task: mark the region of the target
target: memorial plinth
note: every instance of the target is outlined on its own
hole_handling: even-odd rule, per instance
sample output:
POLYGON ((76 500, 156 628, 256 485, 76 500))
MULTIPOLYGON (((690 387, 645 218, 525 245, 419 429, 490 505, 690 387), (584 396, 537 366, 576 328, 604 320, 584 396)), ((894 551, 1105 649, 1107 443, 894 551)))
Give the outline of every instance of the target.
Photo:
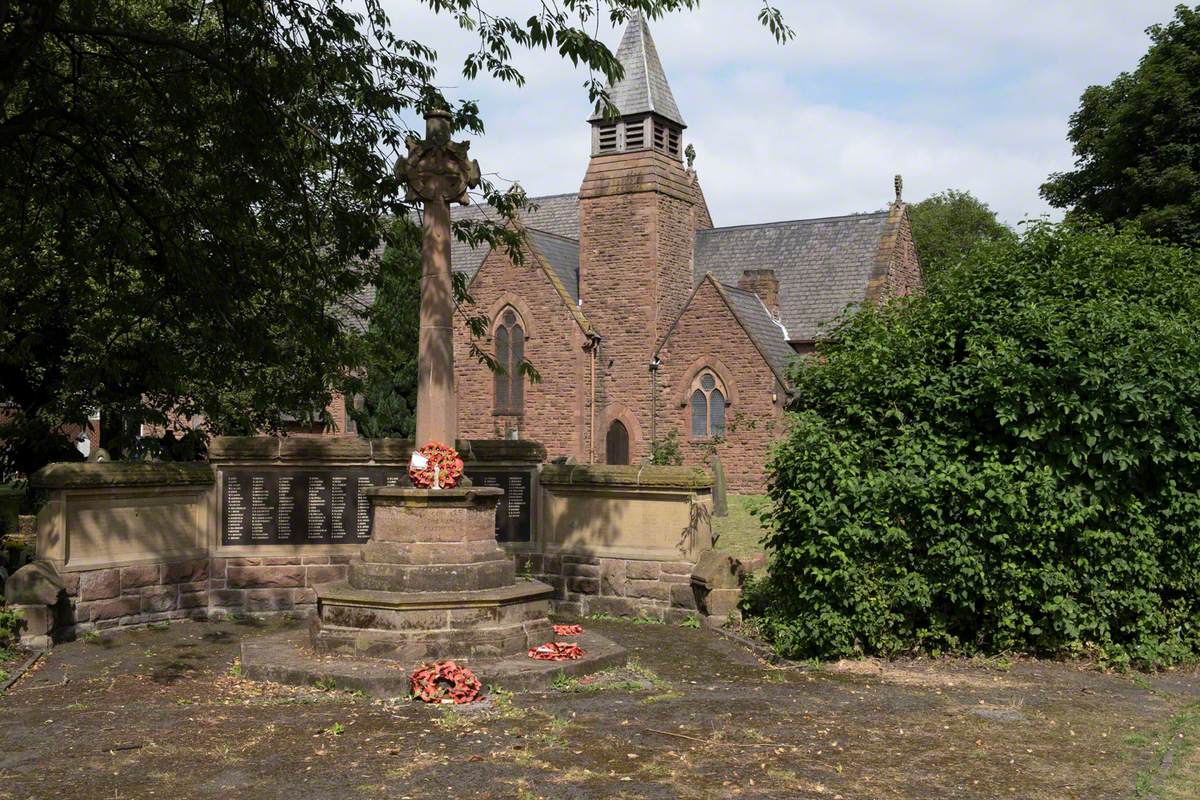
POLYGON ((414 663, 436 659, 502 658, 520 653, 554 637, 547 617, 553 587, 536 581, 516 581, 512 559, 498 545, 495 538, 495 512, 504 491, 486 486, 438 490, 378 487, 363 490, 374 515, 372 539, 351 564, 346 582, 317 586, 318 612, 312 631, 312 645, 318 653, 356 656, 414 663))

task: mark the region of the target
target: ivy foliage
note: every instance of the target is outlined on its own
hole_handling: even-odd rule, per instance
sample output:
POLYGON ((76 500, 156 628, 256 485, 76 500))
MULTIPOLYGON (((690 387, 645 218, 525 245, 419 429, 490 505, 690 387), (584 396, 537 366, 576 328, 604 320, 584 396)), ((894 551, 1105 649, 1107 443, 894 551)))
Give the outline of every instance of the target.
POLYGON ((770 462, 770 577, 748 592, 748 608, 781 651, 793 656, 999 651, 1092 655, 1118 665, 1161 666, 1194 656, 1200 643, 1200 339, 1200 269, 1195 254, 1130 230, 1038 223, 1019 239, 981 244, 966 260, 933 277, 924 295, 851 315, 809 363, 797 368, 788 432, 770 462))

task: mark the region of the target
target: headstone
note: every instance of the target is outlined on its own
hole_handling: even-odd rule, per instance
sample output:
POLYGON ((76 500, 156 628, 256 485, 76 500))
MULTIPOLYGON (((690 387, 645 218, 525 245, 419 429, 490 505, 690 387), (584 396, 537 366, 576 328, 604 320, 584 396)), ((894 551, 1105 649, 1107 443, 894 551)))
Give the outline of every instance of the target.
POLYGON ((725 517, 728 513, 726 479, 722 464, 718 455, 713 453, 710 463, 714 480, 712 490, 713 514, 718 517, 725 517))

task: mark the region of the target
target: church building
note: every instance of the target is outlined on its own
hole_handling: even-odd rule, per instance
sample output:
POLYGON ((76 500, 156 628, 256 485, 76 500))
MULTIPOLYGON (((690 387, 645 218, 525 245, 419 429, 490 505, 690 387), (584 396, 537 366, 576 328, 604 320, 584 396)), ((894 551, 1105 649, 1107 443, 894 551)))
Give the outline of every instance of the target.
MULTIPOLYGON (((451 267, 470 276, 470 293, 491 322, 490 339, 476 344, 493 353, 506 371, 497 375, 469 356, 470 334, 465 325, 456 331, 455 353, 458 426, 462 438, 523 438, 544 443, 551 458, 568 456, 580 462, 635 464, 649 461, 653 444, 674 435, 686 465, 705 463, 713 452, 719 454, 731 489, 761 491, 770 447, 782 434, 783 414, 791 389, 787 373, 797 353, 805 353, 847 308, 918 290, 922 274, 897 179, 896 198, 887 210, 875 213, 715 228, 684 136, 686 128, 644 19, 631 19, 617 52, 625 77, 608 91, 620 115, 591 117, 591 154, 578 192, 534 198, 520 222, 527 234, 523 264, 514 264, 502 247, 490 250, 454 242, 451 267), (533 385, 514 368, 524 357, 540 372, 541 381, 533 385)), ((454 210, 457 219, 487 213, 474 206, 454 210)))

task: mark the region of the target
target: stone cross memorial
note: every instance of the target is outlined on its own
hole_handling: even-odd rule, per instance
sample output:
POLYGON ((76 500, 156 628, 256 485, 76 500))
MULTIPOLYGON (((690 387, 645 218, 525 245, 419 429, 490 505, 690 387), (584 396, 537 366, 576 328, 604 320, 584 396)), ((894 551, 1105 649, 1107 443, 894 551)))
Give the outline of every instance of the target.
MULTIPOLYGON (((481 485, 442 489, 415 489, 381 486, 363 487, 362 494, 370 500, 373 523, 369 540, 349 566, 347 581, 317 586, 318 616, 310 638, 317 653, 413 663, 442 658, 493 660, 517 659, 517 673, 528 672, 525 652, 554 636, 547 616, 553 587, 537 581, 516 581, 513 559, 496 541, 496 508, 505 491, 498 487, 481 485)), ((450 114, 438 108, 427 113, 427 139, 408 141, 408 155, 396 172, 410 187, 408 198, 422 200, 425 209, 418 365, 417 446, 435 441, 453 446, 456 437, 451 326, 453 306, 451 275, 449 201, 465 202, 465 191, 479 182, 479 166, 467 157, 467 144, 450 141, 450 114)), ((488 669, 493 676, 500 668, 493 663, 488 669)))
POLYGON ((407 140, 408 154, 396 167, 397 176, 408 184, 407 201, 422 201, 424 210, 418 363, 418 383, 416 441, 418 448, 434 441, 454 446, 456 438, 456 405, 454 389, 453 332, 452 328, 454 304, 450 254, 450 202, 469 205, 468 190, 480 184, 480 170, 477 162, 467 157, 469 142, 450 141, 451 114, 443 109, 433 109, 426 115, 427 135, 423 140, 411 137, 407 140))

